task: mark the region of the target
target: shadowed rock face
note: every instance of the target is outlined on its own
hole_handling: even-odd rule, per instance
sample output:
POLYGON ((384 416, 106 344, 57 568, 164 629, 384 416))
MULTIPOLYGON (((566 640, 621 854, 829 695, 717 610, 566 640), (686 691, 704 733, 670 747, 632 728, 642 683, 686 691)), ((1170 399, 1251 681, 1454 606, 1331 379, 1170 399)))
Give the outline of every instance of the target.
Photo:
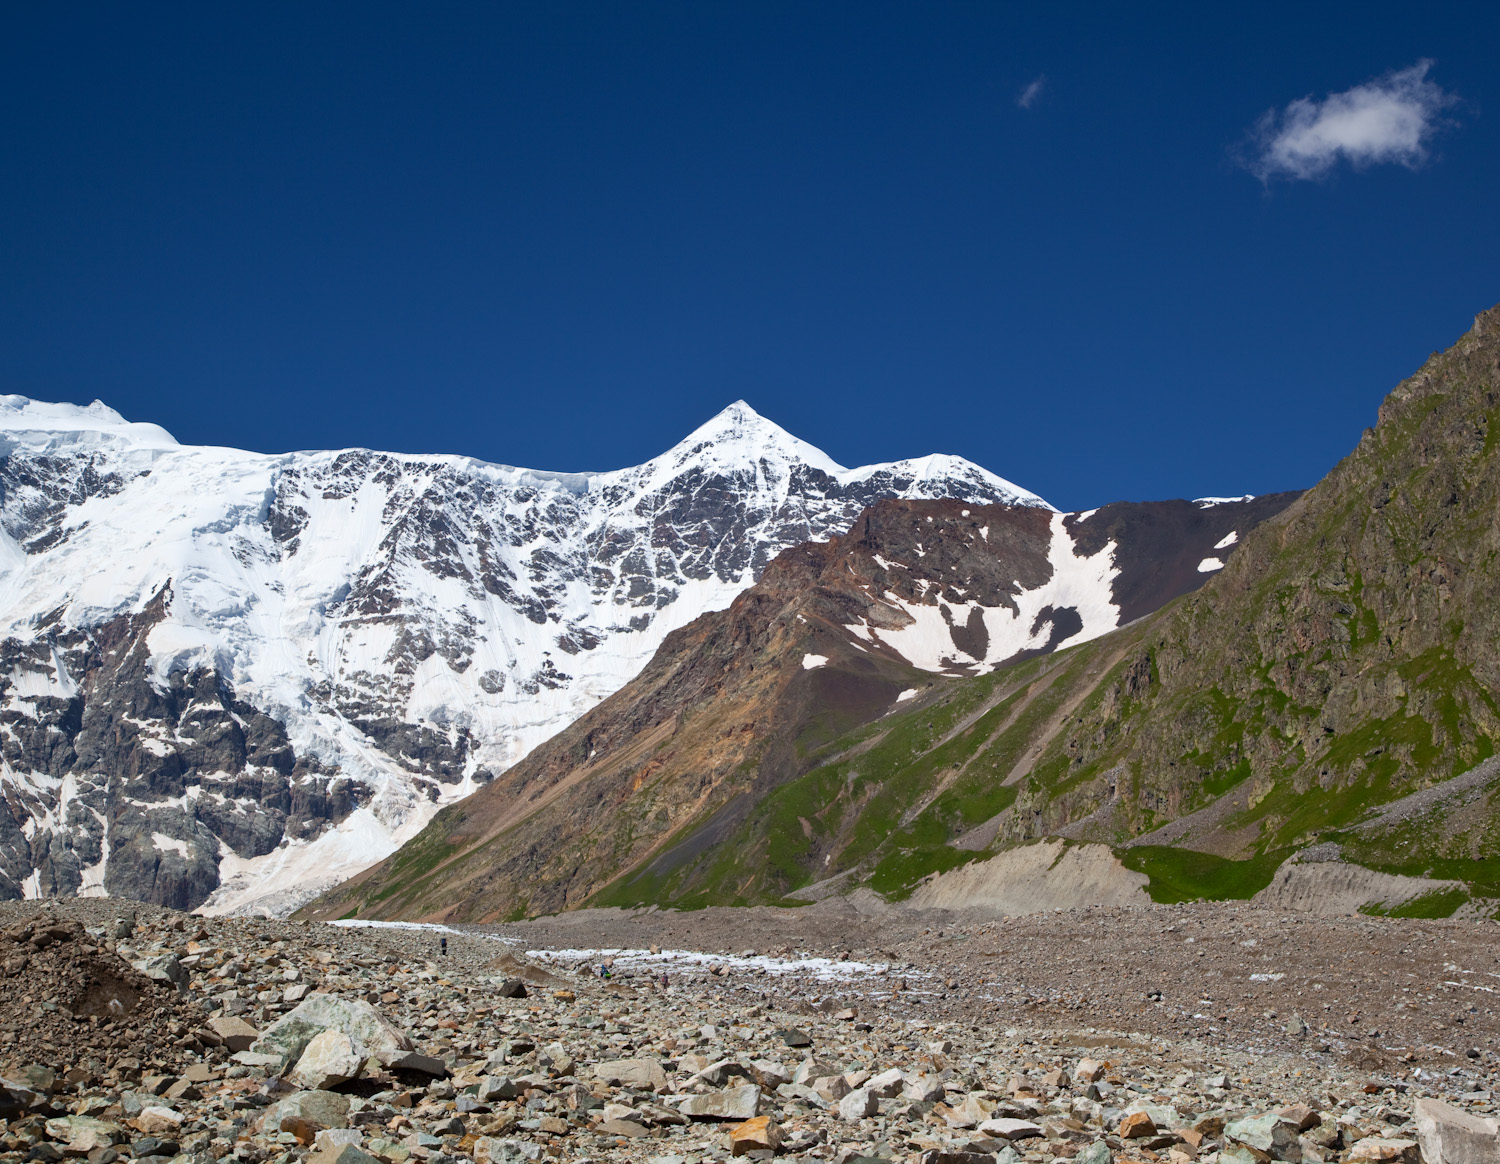
POLYGON ((1114 602, 1120 609, 1120 624, 1131 622, 1204 584, 1207 575, 1222 567, 1243 536, 1293 503, 1302 493, 1295 491, 1211 504, 1180 500, 1140 503, 1121 502, 1107 505, 1086 516, 1069 515, 1066 524, 1082 554, 1092 555, 1111 542, 1116 543, 1115 562, 1120 572, 1113 585, 1114 602), (1216 561, 1219 565, 1205 571, 1199 567, 1216 561), (1229 546, 1221 544, 1232 536, 1229 546))
POLYGON ((288 838, 308 839, 347 816, 361 800, 363 787, 300 763, 281 723, 246 703, 211 669, 173 672, 163 681, 153 675, 147 638, 164 617, 173 596, 165 589, 139 614, 121 616, 89 631, 56 631, 44 642, 0 644, 1 753, 12 771, 44 773, 52 779, 10 784, 0 822, 0 897, 19 898, 26 884, 43 897, 98 892, 184 909, 195 908, 218 886, 221 845, 241 857, 264 856, 288 838), (15 690, 26 674, 47 672, 62 695, 25 697, 15 690), (26 836, 27 821, 44 821, 26 836))
MULTIPOLYGON (((1057 586, 1060 603, 1043 605, 1023 629, 1036 644, 1019 657, 1046 653, 1083 629, 1078 608, 1061 602, 1073 580, 1062 576, 1086 536, 1121 565, 1092 575, 1101 602, 1122 593, 1129 609, 1211 575, 1196 567, 1211 551, 1226 559, 1234 544, 1211 548, 1295 498, 1289 493, 1265 503, 1117 505, 1071 522, 1045 510, 954 501, 883 501, 863 512, 844 537, 787 549, 728 610, 707 615, 668 637, 640 677, 466 801, 441 811, 426 831, 388 861, 314 903, 308 916, 425 917, 477 920, 583 905, 624 874, 634 879, 642 899, 692 898, 704 866, 720 858, 768 796, 818 763, 839 738, 951 677, 996 668, 992 638, 1057 586), (909 630, 925 619, 921 668, 909 656, 909 630)), ((746 867, 744 885, 765 893, 766 870, 746 867)), ((1092 635, 1119 625, 1118 608, 1101 627, 1094 609, 1092 635)))

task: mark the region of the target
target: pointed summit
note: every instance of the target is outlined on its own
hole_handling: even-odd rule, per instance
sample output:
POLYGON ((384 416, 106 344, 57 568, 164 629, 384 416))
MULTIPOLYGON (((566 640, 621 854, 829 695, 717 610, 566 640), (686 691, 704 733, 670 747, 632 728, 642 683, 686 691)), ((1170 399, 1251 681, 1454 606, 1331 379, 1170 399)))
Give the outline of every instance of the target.
POLYGON ((760 414, 743 400, 736 400, 689 434, 662 458, 678 465, 712 450, 709 457, 719 465, 752 465, 764 457, 775 460, 801 462, 833 475, 847 471, 819 449, 795 436, 760 414))

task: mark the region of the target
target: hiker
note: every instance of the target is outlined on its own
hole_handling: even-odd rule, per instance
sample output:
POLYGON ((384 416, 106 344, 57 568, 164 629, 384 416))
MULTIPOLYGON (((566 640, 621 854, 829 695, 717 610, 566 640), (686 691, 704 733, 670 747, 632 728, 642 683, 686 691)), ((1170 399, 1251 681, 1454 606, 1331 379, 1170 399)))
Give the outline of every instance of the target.
POLYGON ((440 938, 440 952, 441 956, 447 956, 447 940, 445 936, 440 938))

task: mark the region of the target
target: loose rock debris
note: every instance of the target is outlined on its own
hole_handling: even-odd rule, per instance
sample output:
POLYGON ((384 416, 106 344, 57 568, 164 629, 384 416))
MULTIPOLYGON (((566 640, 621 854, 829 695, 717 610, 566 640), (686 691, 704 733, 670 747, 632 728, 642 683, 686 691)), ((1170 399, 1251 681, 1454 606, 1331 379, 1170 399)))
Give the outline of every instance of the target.
MULTIPOLYGON (((712 934, 721 916, 613 914, 591 918, 599 947, 578 945, 578 918, 445 934, 404 927, 356 928, 254 919, 206 919, 98 899, 0 906, 0 953, 7 976, 0 1011, 0 1151, 7 1160, 314 1162, 318 1164, 508 1164, 513 1161, 639 1161, 656 1164, 752 1159, 949 1164, 1265 1164, 1447 1164, 1500 1158, 1490 1051, 1455 1056, 1451 1066, 1397 1059, 1371 1070, 1355 1048, 1282 1028, 1274 1041, 1246 1032, 1164 1033, 1155 1000, 1140 999, 1137 1024, 1065 1023, 1066 1014, 1038 1008, 1026 1023, 1001 1006, 1005 972, 973 973, 953 951, 990 940, 992 922, 939 916, 878 932, 885 948, 721 949, 687 939, 712 934)), ((759 940, 810 922, 786 910, 740 912, 736 935, 759 940)), ((1026 941, 1018 924, 1004 934, 1014 970, 1035 974, 1044 943, 1026 941)), ((1384 932, 1410 942, 1445 927, 1414 923, 1384 932)), ((1148 912, 1116 922, 1116 936, 1163 917, 1148 912)), ((840 936, 869 936, 852 924, 840 936)))

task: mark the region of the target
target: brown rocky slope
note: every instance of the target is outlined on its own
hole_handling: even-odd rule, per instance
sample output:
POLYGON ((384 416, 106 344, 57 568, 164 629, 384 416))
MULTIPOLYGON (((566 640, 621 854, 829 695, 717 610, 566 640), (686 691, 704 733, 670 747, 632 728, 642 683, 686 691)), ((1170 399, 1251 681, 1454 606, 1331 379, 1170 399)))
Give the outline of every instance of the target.
MULTIPOLYGON (((680 867, 713 856, 773 792, 847 745, 836 740, 907 706, 920 706, 956 678, 986 669, 998 634, 1022 616, 1018 599, 1057 578, 1050 556, 1060 543, 1115 555, 1114 606, 1132 616, 1202 581, 1198 562, 1229 534, 1278 511, 1296 495, 1285 494, 1224 507, 1175 502, 1115 506, 1064 518, 1042 510, 946 502, 884 501, 867 511, 844 538, 787 550, 729 610, 705 616, 670 638, 640 677, 481 792, 444 812, 403 851, 315 903, 306 916, 501 918, 578 906, 642 863, 680 867), (920 671, 880 635, 908 629, 919 606, 943 613, 937 671, 920 671)), ((1078 609, 1060 603, 1043 606, 1027 628, 1032 644, 1011 659, 1046 653, 1081 630, 1078 609)))

